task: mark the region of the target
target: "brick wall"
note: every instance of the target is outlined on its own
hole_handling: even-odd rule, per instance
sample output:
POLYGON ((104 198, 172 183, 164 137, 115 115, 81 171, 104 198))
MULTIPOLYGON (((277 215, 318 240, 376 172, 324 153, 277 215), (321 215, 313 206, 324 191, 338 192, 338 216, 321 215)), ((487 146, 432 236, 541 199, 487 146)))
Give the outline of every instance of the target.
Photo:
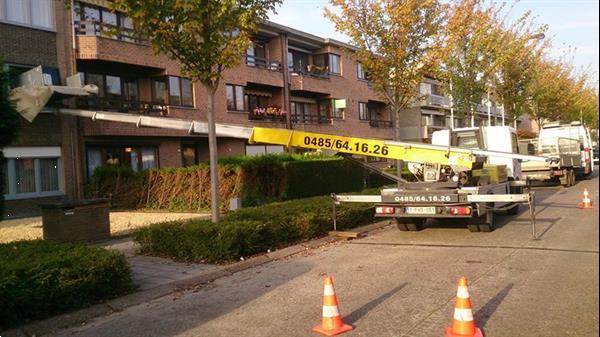
POLYGON ((5 62, 29 65, 42 65, 58 67, 57 59, 56 36, 55 32, 48 31, 1 23, 0 24, 0 55, 5 62))

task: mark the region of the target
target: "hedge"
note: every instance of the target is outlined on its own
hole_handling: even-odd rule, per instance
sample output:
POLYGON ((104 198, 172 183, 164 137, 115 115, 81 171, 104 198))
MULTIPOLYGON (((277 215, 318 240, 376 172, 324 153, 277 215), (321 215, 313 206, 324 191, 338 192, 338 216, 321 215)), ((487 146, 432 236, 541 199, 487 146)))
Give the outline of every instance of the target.
MULTIPOLYGON (((327 197, 315 197, 275 203, 262 206, 245 208, 229 213, 217 225, 205 220, 178 221, 156 224, 136 230, 135 241, 139 244, 142 253, 172 258, 179 261, 215 263, 236 260, 242 257, 264 252, 325 235, 332 227, 331 199, 327 197)), ((372 208, 365 204, 343 204, 337 207, 337 219, 338 229, 352 228, 372 222, 374 218, 372 208)))
MULTIPOLYGON (((241 197, 243 207, 256 206, 272 202, 336 193, 358 191, 364 188, 364 172, 361 167, 338 157, 324 156, 309 156, 286 154, 225 158, 219 161, 219 172, 221 209, 227 211, 231 197, 241 197)), ((210 179, 208 165, 202 164, 196 166, 181 168, 152 169, 135 174, 131 170, 113 166, 97 168, 87 188, 87 196, 92 197, 110 197, 112 206, 116 208, 140 208, 182 210, 201 210, 210 208, 210 179)))
POLYGON ((130 271, 125 256, 120 252, 90 247, 83 244, 61 244, 38 240, 0 244, 0 330, 34 319, 38 319, 91 305, 91 304, 127 293, 133 289, 130 271))

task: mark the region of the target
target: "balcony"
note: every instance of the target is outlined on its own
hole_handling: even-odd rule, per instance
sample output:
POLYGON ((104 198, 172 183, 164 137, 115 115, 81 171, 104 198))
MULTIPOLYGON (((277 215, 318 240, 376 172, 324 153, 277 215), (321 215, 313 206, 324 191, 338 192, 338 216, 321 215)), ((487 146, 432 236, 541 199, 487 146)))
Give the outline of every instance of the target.
POLYGON ((282 67, 281 62, 251 55, 245 55, 245 61, 246 65, 259 68, 268 70, 282 72, 282 67))
POLYGON ((450 101, 449 97, 437 95, 429 94, 423 98, 422 103, 423 104, 427 106, 440 107, 450 107, 450 101))
POLYGON ((253 121, 264 121, 280 123, 285 123, 287 115, 287 112, 279 107, 273 106, 266 107, 257 107, 248 113, 248 120, 253 121))
POLYGON ((76 35, 92 36, 96 36, 140 44, 149 44, 147 39, 140 37, 133 29, 121 27, 93 20, 88 20, 86 21, 74 21, 74 29, 76 35))
POLYGON ((305 67, 290 67, 290 71, 293 75, 297 75, 309 77, 320 79, 329 79, 328 67, 320 67, 313 65, 309 65, 305 67))
POLYGON ((157 115, 164 116, 168 114, 168 110, 166 105, 160 103, 134 100, 128 100, 121 98, 115 98, 92 96, 87 97, 78 97, 76 100, 76 107, 82 109, 102 111, 109 111, 125 113, 130 113, 144 115, 157 115))
POLYGON ((393 126, 393 122, 389 120, 369 120, 369 124, 371 127, 378 128, 392 128, 393 126))
POLYGON ((301 124, 331 124, 332 120, 326 116, 310 115, 293 114, 292 113, 291 118, 292 123, 301 124))

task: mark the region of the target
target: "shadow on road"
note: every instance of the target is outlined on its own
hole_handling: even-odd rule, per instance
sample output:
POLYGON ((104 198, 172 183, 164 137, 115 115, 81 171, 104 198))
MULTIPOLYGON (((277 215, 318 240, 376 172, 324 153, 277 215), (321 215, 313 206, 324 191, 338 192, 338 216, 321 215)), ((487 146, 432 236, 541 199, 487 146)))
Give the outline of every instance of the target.
POLYGON ((492 298, 482 307, 474 314, 475 321, 481 329, 484 327, 489 319, 496 310, 513 287, 515 285, 512 283, 510 283, 492 298))
POLYGON ((409 283, 404 283, 370 301, 355 310, 345 317, 345 321, 349 324, 352 324, 369 312, 392 296, 406 286, 409 283))

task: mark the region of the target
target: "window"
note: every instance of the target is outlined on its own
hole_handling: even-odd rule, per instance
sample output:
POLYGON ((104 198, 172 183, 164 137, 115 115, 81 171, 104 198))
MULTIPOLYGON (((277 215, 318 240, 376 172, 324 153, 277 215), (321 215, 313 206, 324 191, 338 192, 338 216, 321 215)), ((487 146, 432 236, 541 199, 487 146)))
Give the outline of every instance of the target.
POLYGON ((173 106, 186 106, 193 107, 193 100, 192 85, 189 79, 173 76, 156 77, 152 79, 152 98, 153 102, 157 102, 173 106))
POLYGON ((289 51, 288 54, 288 66, 290 69, 290 71, 299 72, 303 72, 307 70, 307 67, 309 63, 308 60, 309 59, 308 54, 297 51, 289 51))
POLYGON ((467 132, 458 133, 457 136, 457 142, 456 146, 461 148, 472 149, 478 149, 479 147, 477 133, 474 131, 469 131, 467 132))
POLYGON ((179 78, 170 76, 168 79, 169 79, 169 104, 172 105, 181 105, 181 91, 179 78))
POLYGON ((244 87, 237 85, 231 85, 227 84, 226 87, 227 107, 228 111, 245 111, 244 106, 244 87))
POLYGON ((106 81, 106 87, 105 91, 107 97, 113 97, 113 98, 122 96, 121 83, 121 78, 117 76, 106 75, 105 77, 106 81))
POLYGON ((124 80, 123 84, 124 88, 124 95, 125 99, 132 101, 136 101, 139 99, 138 86, 137 80, 124 80))
POLYGON ((52 0, 0 0, 0 21, 5 21, 11 23, 15 23, 33 27, 52 29, 54 22, 54 17, 52 0))
POLYGON ((248 156, 263 155, 269 153, 283 153, 284 151, 284 147, 280 145, 246 145, 246 155, 248 156))
POLYGON ((122 146, 100 145, 91 146, 86 148, 87 172, 88 178, 92 176, 96 168, 105 165, 120 165, 131 168, 135 172, 145 169, 149 169, 158 167, 158 154, 156 146, 122 146))
POLYGON ((253 42, 252 44, 247 50, 246 55, 247 53, 246 64, 247 64, 251 66, 255 66, 256 64, 256 58, 261 59, 265 59, 265 45, 262 43, 257 42, 253 42))
POLYGON ((359 102, 359 120, 369 120, 368 111, 367 103, 363 102, 359 102))
POLYGON ((18 199, 62 195, 62 178, 59 173, 61 170, 60 147, 10 147, 3 150, 6 156, 6 185, 3 193, 7 199, 18 199))
POLYGON ((248 111, 249 112, 253 112, 255 108, 259 107, 260 108, 264 108, 268 107, 269 103, 269 97, 256 95, 246 95, 246 104, 248 111))
POLYGON ((346 99, 333 99, 332 102, 332 110, 331 117, 337 119, 344 119, 345 117, 346 103, 346 99))
POLYGON ((193 88, 192 84, 190 80, 185 78, 181 78, 181 96, 182 104, 180 105, 187 106, 193 106, 193 92, 192 88, 193 88))
POLYGON ((338 55, 333 54, 329 54, 329 72, 332 74, 341 74, 341 65, 340 56, 338 55))
POLYGON ((155 102, 168 104, 167 87, 166 79, 164 78, 156 78, 152 80, 152 101, 155 102))
POLYGON ((360 62, 358 62, 356 63, 357 69, 357 78, 362 80, 366 80, 365 72, 364 71, 360 62))

